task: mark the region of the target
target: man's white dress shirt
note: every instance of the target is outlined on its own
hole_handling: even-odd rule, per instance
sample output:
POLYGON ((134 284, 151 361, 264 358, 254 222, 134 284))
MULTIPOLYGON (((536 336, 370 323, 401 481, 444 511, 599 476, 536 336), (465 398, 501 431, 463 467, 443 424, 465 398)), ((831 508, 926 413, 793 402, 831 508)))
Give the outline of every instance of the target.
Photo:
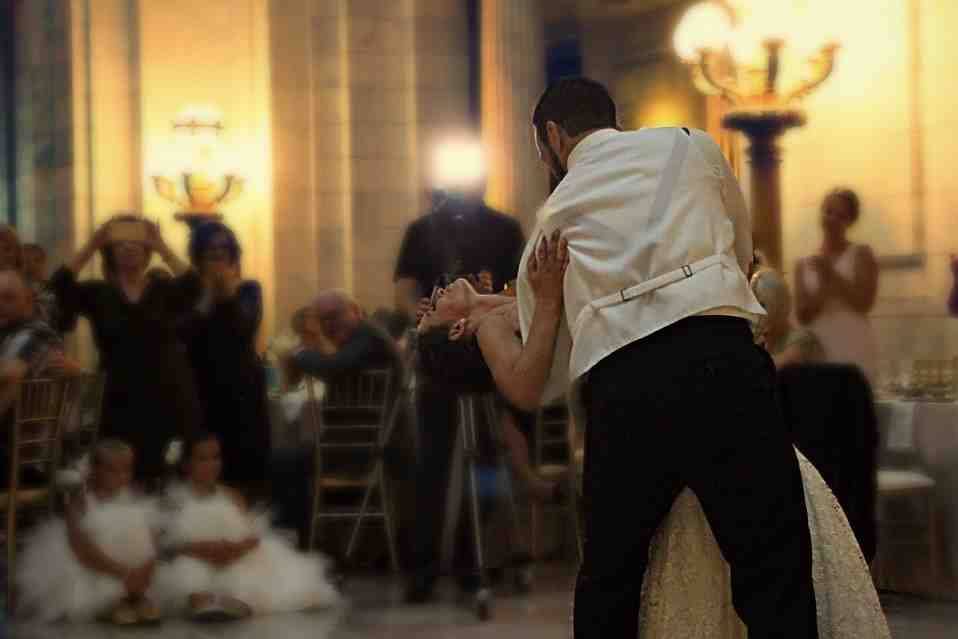
POLYGON ((581 382, 592 367, 616 350, 683 319, 694 315, 726 315, 755 319, 765 312, 750 290, 746 275, 753 257, 750 220, 740 187, 717 144, 703 131, 678 128, 651 128, 626 133, 607 128, 590 134, 575 147, 568 160, 568 173, 541 209, 521 261, 517 288, 522 339, 527 341, 536 302, 526 274, 528 259, 541 236, 560 230, 569 243, 570 263, 564 280, 564 310, 551 375, 542 403, 554 401, 581 382))

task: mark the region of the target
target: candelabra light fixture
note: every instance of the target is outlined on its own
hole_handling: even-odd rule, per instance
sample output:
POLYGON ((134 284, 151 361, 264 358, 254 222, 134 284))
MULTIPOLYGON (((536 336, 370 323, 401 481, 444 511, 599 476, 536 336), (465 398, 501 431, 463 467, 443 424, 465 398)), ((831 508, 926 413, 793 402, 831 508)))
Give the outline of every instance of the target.
POLYGON ((752 169, 751 182, 754 238, 756 247, 762 249, 774 267, 781 267, 782 254, 779 175, 780 155, 776 140, 788 129, 804 125, 807 117, 800 103, 829 78, 835 66, 839 43, 834 35, 823 0, 712 0, 689 7, 674 33, 675 52, 689 68, 696 87, 705 94, 722 96, 729 106, 722 122, 726 128, 744 133, 751 143, 748 151, 752 169))
POLYGON ((174 120, 172 126, 174 140, 172 165, 166 173, 152 176, 157 194, 181 208, 175 218, 187 222, 222 218, 218 208, 237 197, 243 192, 244 180, 237 170, 230 167, 222 142, 223 125, 222 116, 216 108, 201 106, 191 106, 182 110, 174 120))

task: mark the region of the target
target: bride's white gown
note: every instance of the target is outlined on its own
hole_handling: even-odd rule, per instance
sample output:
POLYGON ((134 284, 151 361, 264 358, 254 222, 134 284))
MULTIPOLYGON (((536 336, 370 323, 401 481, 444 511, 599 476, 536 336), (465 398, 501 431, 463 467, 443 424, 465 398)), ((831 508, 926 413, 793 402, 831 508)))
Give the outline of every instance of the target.
MULTIPOLYGON (((690 490, 681 493, 653 542, 644 584, 639 636, 643 639, 746 639, 747 633, 733 608, 728 564, 723 558, 699 503, 690 490)), ((813 550, 813 567, 820 639, 890 639, 890 633, 866 563, 846 518, 836 499, 817 471, 805 457, 798 453, 805 492, 813 550)))

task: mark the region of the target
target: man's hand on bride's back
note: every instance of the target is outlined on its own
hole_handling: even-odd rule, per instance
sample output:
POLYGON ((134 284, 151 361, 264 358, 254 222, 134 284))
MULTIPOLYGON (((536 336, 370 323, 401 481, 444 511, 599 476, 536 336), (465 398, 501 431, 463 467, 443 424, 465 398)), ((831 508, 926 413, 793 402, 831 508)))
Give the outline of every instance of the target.
POLYGON ((565 272, 569 262, 568 244, 557 229, 550 237, 542 236, 527 264, 528 279, 538 304, 551 303, 561 306, 563 294, 563 285, 565 272))

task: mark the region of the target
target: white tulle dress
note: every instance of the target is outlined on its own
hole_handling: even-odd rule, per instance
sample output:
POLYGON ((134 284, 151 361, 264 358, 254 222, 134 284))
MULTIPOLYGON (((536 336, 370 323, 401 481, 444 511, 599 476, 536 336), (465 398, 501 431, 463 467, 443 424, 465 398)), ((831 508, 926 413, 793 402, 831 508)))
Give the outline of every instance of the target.
MULTIPOLYGON (((27 540, 24 551, 17 560, 16 582, 18 587, 19 607, 23 614, 44 622, 51 622, 65 619, 71 621, 88 621, 108 611, 127 595, 122 582, 114 577, 92 571, 81 565, 70 547, 65 522, 61 519, 54 519, 40 526, 27 540)), ((94 543, 113 560, 133 568, 142 566, 157 556, 153 533, 156 522, 156 510, 154 501, 125 492, 108 500, 101 501, 91 494, 86 496, 86 511, 78 523, 94 543)))
MULTIPOLYGON (((695 494, 686 490, 679 497, 654 539, 644 583, 639 636, 643 639, 746 639, 747 633, 732 605, 729 569, 723 558, 695 494)), ((804 487, 813 551, 813 570, 820 639, 890 639, 890 632, 866 563, 845 515, 831 491, 811 463, 798 452, 804 487)))
POLYGON ((319 555, 299 553, 285 540, 270 531, 266 515, 256 516, 241 510, 225 491, 219 490, 209 497, 198 497, 185 484, 174 484, 167 492, 165 501, 168 506, 161 536, 163 546, 173 549, 188 543, 225 540, 237 543, 255 536, 261 541, 257 547, 239 560, 224 568, 218 568, 204 561, 182 555, 158 567, 156 587, 162 609, 171 612, 184 612, 190 593, 208 593, 236 598, 250 606, 256 614, 288 612, 329 607, 341 603, 341 597, 327 577, 327 561, 319 555))

